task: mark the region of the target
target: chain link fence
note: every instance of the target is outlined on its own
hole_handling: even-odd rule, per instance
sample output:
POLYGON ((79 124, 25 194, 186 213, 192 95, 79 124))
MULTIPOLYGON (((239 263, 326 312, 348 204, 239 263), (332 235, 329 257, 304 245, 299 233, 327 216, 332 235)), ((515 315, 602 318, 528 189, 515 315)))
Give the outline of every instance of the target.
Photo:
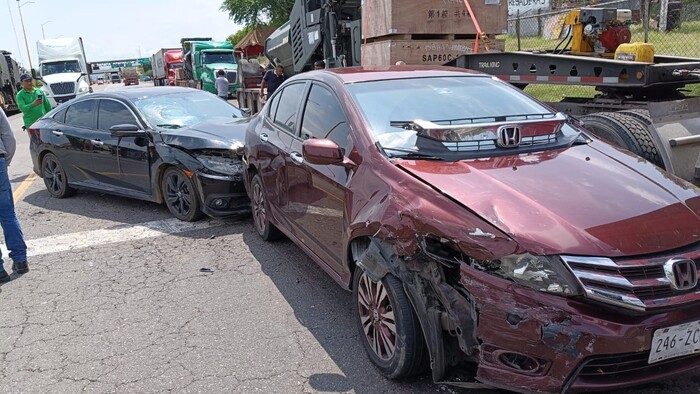
MULTIPOLYGON (((617 0, 604 2, 593 0, 513 0, 529 6, 525 12, 509 16, 508 23, 508 33, 505 37, 507 51, 565 51, 570 44, 569 27, 564 24, 564 20, 569 11, 585 7, 599 7, 631 10, 629 29, 631 33, 631 42, 647 42, 653 44, 656 55, 700 58, 700 0, 617 0)), ((562 85, 529 85, 525 91, 545 101, 553 102, 559 101, 564 97, 593 97, 598 93, 594 87, 562 85)), ((688 85, 686 94, 690 96, 700 96, 700 84, 688 85)))

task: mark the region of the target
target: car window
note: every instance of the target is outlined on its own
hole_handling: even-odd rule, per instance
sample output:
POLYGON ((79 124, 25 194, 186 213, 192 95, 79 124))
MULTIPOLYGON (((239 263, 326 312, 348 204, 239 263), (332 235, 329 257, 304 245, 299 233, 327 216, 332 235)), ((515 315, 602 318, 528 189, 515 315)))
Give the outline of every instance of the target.
POLYGON ((311 89, 308 97, 303 115, 301 135, 302 139, 317 138, 328 138, 334 141, 345 151, 347 143, 349 130, 347 119, 337 98, 330 90, 320 85, 314 84, 311 89))
POLYGON ((112 126, 122 124, 131 124, 138 125, 138 123, 129 109, 124 104, 111 100, 100 100, 100 105, 98 113, 98 129, 103 130, 109 130, 112 126))
POLYGON ((298 83, 287 86, 281 93, 280 101, 274 118, 274 122, 291 132, 294 132, 296 128, 297 114, 299 106, 299 102, 304 92, 306 85, 303 83, 298 83))
POLYGON ((275 95, 270 103, 269 107, 269 118, 273 120, 274 120, 279 102, 281 95, 282 94, 279 94, 275 95))
POLYGON ((57 112, 53 115, 53 118, 56 122, 63 123, 65 122, 65 119, 67 108, 63 108, 63 109, 57 112))
POLYGON ((66 111, 65 123, 73 126, 85 128, 94 128, 94 115, 96 104, 96 100, 85 100, 72 104, 66 111))

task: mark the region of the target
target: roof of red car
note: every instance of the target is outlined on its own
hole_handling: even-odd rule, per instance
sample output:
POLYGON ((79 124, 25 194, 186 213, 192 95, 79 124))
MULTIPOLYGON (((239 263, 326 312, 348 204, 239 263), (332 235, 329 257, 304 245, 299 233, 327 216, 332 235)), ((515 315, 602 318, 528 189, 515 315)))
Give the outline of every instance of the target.
POLYGON ((375 67, 354 67, 329 69, 322 71, 334 73, 345 83, 350 83, 394 79, 431 77, 452 76, 489 76, 486 74, 471 70, 459 68, 439 66, 377 66, 375 67))

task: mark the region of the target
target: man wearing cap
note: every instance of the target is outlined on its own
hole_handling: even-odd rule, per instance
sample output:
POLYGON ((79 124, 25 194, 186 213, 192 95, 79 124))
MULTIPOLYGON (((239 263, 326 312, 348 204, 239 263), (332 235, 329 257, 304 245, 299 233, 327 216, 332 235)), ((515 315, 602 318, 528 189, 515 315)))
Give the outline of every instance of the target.
MULTIPOLYGON (((8 120, 3 110, 0 110, 0 223, 4 237, 6 246, 9 251, 9 256, 13 261, 12 268, 15 274, 20 275, 29 272, 27 260, 27 248, 20 225, 15 212, 13 194, 8 174, 8 166, 11 161, 16 150, 16 142, 8 120)), ((0 283, 4 283, 11 280, 10 276, 4 268, 2 258, 0 253, 0 283)))
POLYGON ((19 108, 23 115, 24 126, 28 128, 37 120, 51 110, 51 105, 48 99, 45 98, 42 90, 34 87, 32 83, 32 77, 28 74, 22 74, 20 78, 22 89, 17 93, 16 98, 19 108))

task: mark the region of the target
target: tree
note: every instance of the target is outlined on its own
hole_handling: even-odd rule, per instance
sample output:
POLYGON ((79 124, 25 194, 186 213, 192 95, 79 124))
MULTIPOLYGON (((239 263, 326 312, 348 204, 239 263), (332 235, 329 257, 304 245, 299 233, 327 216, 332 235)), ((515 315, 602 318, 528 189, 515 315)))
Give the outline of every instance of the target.
POLYGON ((220 8, 221 10, 229 13, 229 16, 234 22, 248 26, 255 26, 267 22, 273 25, 278 26, 287 21, 291 12, 295 0, 224 0, 220 8))
POLYGON ((235 47, 237 43, 241 41, 242 38, 255 28, 254 27, 253 25, 247 25, 242 29, 235 32, 235 33, 228 36, 227 39, 231 44, 235 47))

